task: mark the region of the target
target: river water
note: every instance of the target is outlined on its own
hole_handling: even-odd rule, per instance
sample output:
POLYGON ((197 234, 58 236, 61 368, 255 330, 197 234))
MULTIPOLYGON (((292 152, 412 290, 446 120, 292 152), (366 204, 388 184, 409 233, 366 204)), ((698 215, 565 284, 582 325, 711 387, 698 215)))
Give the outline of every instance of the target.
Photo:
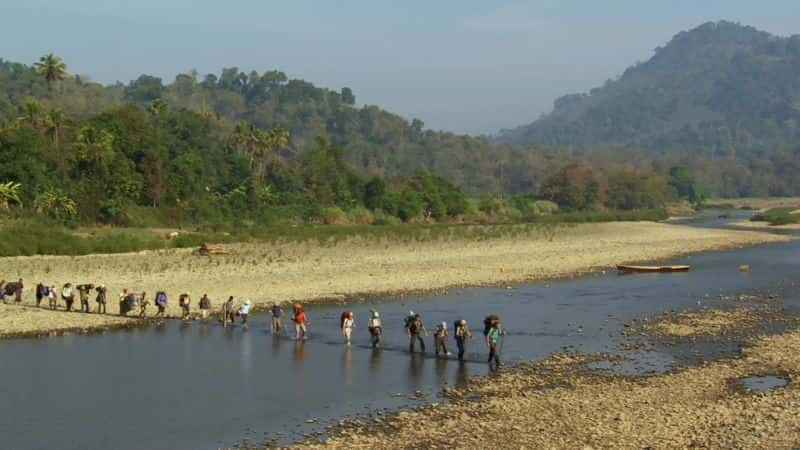
MULTIPOLYGON (((490 313, 500 314, 509 333, 504 342, 503 359, 508 362, 540 359, 566 348, 582 352, 621 352, 623 322, 671 310, 732 305, 718 296, 769 292, 780 294, 786 307, 797 307, 800 242, 686 256, 673 261, 693 265, 690 273, 619 276, 611 272, 567 280, 545 281, 507 287, 458 289, 443 295, 422 295, 377 299, 347 306, 356 316, 355 338, 352 347, 343 346, 337 320, 344 306, 310 307, 310 339, 302 343, 269 335, 266 315, 254 315, 248 331, 239 328, 225 329, 216 324, 170 322, 140 330, 111 332, 100 335, 0 341, 0 447, 12 449, 212 449, 235 444, 245 437, 260 443, 267 435, 288 442, 330 420, 404 406, 435 398, 442 387, 457 385, 471 377, 489 375, 480 327, 481 318, 490 313), (476 337, 468 347, 467 362, 409 354, 401 321, 410 309, 421 313, 429 330, 441 321, 468 320, 476 337), (384 349, 372 351, 365 325, 370 308, 380 310, 386 331, 384 349), (752 267, 749 273, 738 272, 742 263, 752 267)), ((667 370, 677 357, 666 347, 637 355, 636 372, 667 370)), ((426 340, 429 354, 433 347, 432 337, 426 340)))

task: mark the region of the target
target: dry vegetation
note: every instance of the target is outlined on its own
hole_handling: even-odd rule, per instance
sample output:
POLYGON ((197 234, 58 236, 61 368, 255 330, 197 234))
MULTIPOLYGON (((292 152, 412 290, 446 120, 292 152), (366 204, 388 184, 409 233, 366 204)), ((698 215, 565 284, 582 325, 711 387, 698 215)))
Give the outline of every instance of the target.
MULTIPOLYGON (((185 292, 192 294, 192 310, 196 311, 198 298, 204 293, 211 295, 215 309, 224 297, 251 298, 257 308, 269 303, 329 299, 359 294, 441 289, 454 286, 508 283, 552 277, 569 276, 622 263, 671 257, 689 252, 782 241, 790 237, 753 232, 703 229, 647 222, 588 224, 555 228, 522 228, 519 233, 467 239, 455 234, 432 239, 412 238, 349 237, 344 240, 233 244, 227 247, 230 254, 210 257, 192 256, 189 250, 170 250, 113 255, 16 257, 4 259, 4 279, 26 279, 25 303, 32 304, 33 286, 40 280, 59 287, 64 283, 105 283, 109 288, 109 312, 117 313, 117 295, 124 288, 147 291, 150 298, 155 290, 165 290, 170 296, 168 314, 179 315, 178 294, 185 292)), ((116 318, 74 314, 66 322, 57 315, 29 315, 27 311, 3 305, 0 335, 58 329, 76 324, 95 325, 105 320, 110 326, 118 323, 116 318), (17 314, 24 315, 27 319, 8 320, 17 314)))
POLYGON ((766 449, 796 448, 800 440, 800 353, 800 332, 792 331, 776 336, 755 338, 739 358, 721 361, 669 374, 637 379, 596 375, 585 370, 586 357, 556 356, 548 360, 519 367, 488 380, 475 381, 467 389, 445 392, 453 400, 446 404, 427 406, 412 412, 402 412, 370 422, 351 422, 337 429, 324 445, 307 443, 307 447, 400 449, 411 446, 421 448, 598 448, 621 449, 664 448, 733 448, 766 449), (789 380, 787 387, 758 394, 741 389, 738 381, 750 375, 779 375, 789 380))

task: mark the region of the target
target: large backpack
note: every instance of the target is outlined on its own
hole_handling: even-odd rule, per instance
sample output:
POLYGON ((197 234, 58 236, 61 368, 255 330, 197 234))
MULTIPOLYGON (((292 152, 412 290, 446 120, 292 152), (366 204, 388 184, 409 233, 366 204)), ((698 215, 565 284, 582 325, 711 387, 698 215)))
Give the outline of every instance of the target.
POLYGON ((18 288, 18 284, 20 283, 14 282, 10 282, 12 283, 7 283, 4 288, 5 295, 11 295, 15 294, 15 293, 18 288))
POLYGON ((165 292, 161 291, 158 291, 156 295, 155 301, 157 305, 161 306, 165 306, 167 303, 167 296, 165 292))
POLYGON ((41 295, 44 297, 48 297, 50 294, 50 288, 47 286, 43 286, 41 290, 41 295))
POLYGON ((499 317, 496 315, 488 315, 484 320, 484 328, 483 332, 484 336, 488 336, 488 334, 490 329, 495 323, 499 321, 499 317))

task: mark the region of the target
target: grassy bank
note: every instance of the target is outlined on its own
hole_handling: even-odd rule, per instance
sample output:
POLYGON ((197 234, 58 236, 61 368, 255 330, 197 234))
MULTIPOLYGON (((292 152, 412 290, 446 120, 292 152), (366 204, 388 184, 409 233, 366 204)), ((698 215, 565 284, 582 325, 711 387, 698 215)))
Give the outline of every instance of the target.
POLYGON ((754 215, 751 219, 751 221, 760 222, 766 222, 773 226, 796 224, 800 223, 800 209, 793 207, 783 207, 779 208, 773 208, 754 215))
POLYGON ((419 222, 376 225, 295 225, 287 224, 261 225, 250 222, 193 226, 186 229, 152 228, 71 228, 30 219, 7 222, 0 227, 0 256, 64 255, 72 256, 137 252, 138 251, 196 247, 205 242, 219 244, 254 242, 305 242, 333 243, 358 236, 402 242, 435 240, 443 238, 488 239, 539 233, 549 237, 556 234, 560 228, 571 224, 624 221, 655 221, 667 219, 667 212, 661 209, 652 210, 585 212, 568 212, 532 217, 523 222, 494 224, 440 223, 419 222), (178 231, 178 237, 168 237, 172 231, 178 231))

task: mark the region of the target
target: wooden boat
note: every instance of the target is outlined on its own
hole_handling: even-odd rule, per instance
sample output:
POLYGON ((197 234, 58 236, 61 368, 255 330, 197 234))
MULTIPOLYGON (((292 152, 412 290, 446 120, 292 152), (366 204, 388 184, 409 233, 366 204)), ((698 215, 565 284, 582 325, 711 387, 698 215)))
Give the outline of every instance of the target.
POLYGON ((630 273, 650 273, 673 272, 686 272, 690 270, 691 266, 687 265, 654 266, 625 265, 617 265, 617 269, 621 272, 630 273))

